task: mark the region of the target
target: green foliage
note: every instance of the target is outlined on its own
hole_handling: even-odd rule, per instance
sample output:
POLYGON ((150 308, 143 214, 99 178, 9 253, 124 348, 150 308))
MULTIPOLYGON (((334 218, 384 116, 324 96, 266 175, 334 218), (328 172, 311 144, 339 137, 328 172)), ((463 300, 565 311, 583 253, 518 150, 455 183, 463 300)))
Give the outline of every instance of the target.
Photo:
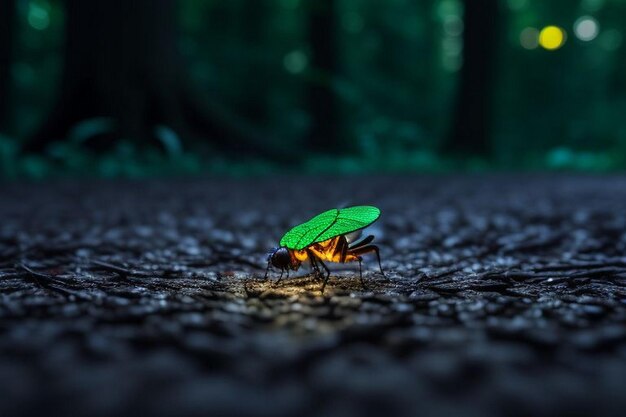
POLYGON ((141 177, 159 175, 255 175, 280 172, 427 172, 542 169, 557 170, 609 171, 626 168, 626 127, 623 116, 626 111, 626 43, 623 22, 626 17, 626 2, 617 0, 579 1, 501 0, 503 29, 499 40, 497 76, 494 81, 495 111, 491 124, 495 152, 482 158, 451 157, 441 153, 441 146, 450 126, 462 52, 463 9, 461 0, 389 0, 336 0, 339 27, 340 70, 333 74, 321 73, 311 66, 311 45, 306 35, 307 19, 315 2, 300 0, 274 0, 260 3, 255 0, 180 0, 180 48, 186 60, 185 69, 195 89, 236 114, 253 114, 251 125, 267 133, 267 146, 303 149, 312 120, 307 104, 307 89, 313 82, 325 85, 339 101, 344 141, 356 144, 347 155, 302 153, 302 158, 286 168, 263 159, 219 154, 210 145, 194 143, 164 124, 157 127, 158 144, 138 145, 128 138, 105 152, 91 152, 85 144, 90 137, 111 130, 110 120, 95 117, 77 124, 67 138, 60 138, 44 155, 26 156, 19 153, 21 144, 49 114, 58 90, 61 73, 64 15, 62 2, 50 0, 18 1, 18 34, 12 73, 14 122, 9 135, 0 136, 0 175, 8 178, 62 176, 141 177), (520 42, 521 32, 528 27, 539 28, 549 24, 559 25, 568 32, 567 42, 560 50, 525 49, 520 42), (575 21, 586 14, 599 21, 598 37, 585 43, 572 33, 575 21))

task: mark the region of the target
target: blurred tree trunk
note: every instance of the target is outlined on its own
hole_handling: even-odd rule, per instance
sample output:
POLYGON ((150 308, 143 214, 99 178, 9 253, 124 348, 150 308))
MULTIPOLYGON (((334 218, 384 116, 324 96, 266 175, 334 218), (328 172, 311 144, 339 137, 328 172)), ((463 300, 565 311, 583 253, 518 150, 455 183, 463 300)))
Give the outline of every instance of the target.
POLYGON ((60 96, 47 120, 27 145, 27 150, 40 151, 52 141, 63 139, 74 125, 87 119, 102 117, 111 118, 111 130, 103 138, 111 144, 119 137, 142 141, 149 138, 157 124, 161 123, 170 127, 180 134, 184 134, 179 106, 175 99, 179 80, 174 19, 176 9, 174 0, 111 0, 107 2, 76 0, 65 0, 66 24, 64 70, 59 92, 60 96))
POLYGON ((243 114, 247 119, 257 124, 264 124, 267 120, 267 99, 269 75, 268 74, 266 37, 269 14, 269 2, 254 0, 247 0, 241 12, 243 16, 243 38, 248 58, 243 73, 243 114))
POLYGON ((0 132, 5 132, 10 129, 11 112, 9 103, 11 87, 11 68, 13 47, 15 24, 15 0, 1 0, 0 3, 0 132))
POLYGON ((448 153, 487 156, 491 153, 492 97, 494 84, 499 14, 498 0, 486 0, 480 1, 464 0, 463 63, 459 79, 456 102, 451 129, 445 149, 448 153))
POLYGON ((335 0, 313 0, 309 3, 308 36, 311 55, 310 66, 311 67, 308 91, 308 103, 311 120, 311 127, 309 135, 309 146, 315 151, 327 153, 345 148, 345 143, 340 142, 340 129, 341 123, 338 106, 333 87, 334 78, 338 72, 337 32, 338 28, 336 5, 335 0))
POLYGON ((65 0, 66 12, 66 36, 64 69, 59 98, 48 119, 25 146, 26 151, 43 151, 50 142, 64 138, 74 125, 87 119, 102 117, 111 121, 111 129, 90 142, 97 148, 110 146, 121 138, 143 143, 154 140, 157 127, 165 126, 171 129, 181 138, 208 140, 212 145, 239 154, 250 154, 279 158, 279 154, 265 146, 266 138, 244 125, 242 121, 217 104, 203 98, 188 85, 178 49, 177 0, 112 0, 106 1, 65 0))
MULTIPOLYGON (((623 75, 626 74, 626 45, 620 37, 618 40, 612 40, 618 44, 617 48, 613 51, 614 58, 609 77, 609 83, 607 91, 609 99, 623 106, 626 95, 626 77, 623 75)), ((617 28, 626 14, 626 3, 612 4, 611 7, 606 7, 604 13, 599 18, 604 20, 607 27, 612 24, 617 28)), ((614 32, 613 36, 617 36, 614 32)))

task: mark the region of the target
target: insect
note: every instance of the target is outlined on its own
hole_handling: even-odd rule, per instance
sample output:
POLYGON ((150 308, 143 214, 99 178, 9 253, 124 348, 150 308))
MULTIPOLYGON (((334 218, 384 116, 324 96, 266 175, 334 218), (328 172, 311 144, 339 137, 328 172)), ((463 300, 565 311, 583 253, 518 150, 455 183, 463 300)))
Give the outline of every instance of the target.
POLYGON ((356 206, 347 208, 328 210, 314 217, 308 221, 292 228, 280 239, 280 247, 273 249, 268 256, 268 265, 265 275, 266 279, 271 265, 279 269, 281 273, 277 283, 281 280, 285 270, 289 275, 289 270, 298 270, 304 261, 309 260, 312 268, 323 280, 321 290, 322 294, 330 276, 330 270, 323 261, 339 263, 359 261, 359 275, 362 286, 365 287, 362 275, 362 259, 361 255, 372 252, 376 254, 381 273, 384 275, 380 259, 379 248, 371 243, 375 236, 370 235, 357 242, 351 243, 349 239, 354 232, 358 232, 376 221, 380 215, 380 210, 372 206, 356 206), (325 274, 320 270, 320 266, 324 268, 325 274))

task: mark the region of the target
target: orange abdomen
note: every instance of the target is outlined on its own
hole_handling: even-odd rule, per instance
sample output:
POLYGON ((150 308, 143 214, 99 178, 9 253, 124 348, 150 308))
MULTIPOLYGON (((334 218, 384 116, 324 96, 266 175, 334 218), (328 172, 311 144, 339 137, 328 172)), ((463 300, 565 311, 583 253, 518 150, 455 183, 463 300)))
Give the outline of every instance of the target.
MULTIPOLYGON (((292 256, 300 262, 306 261, 309 257, 308 251, 309 251, 318 258, 324 261, 339 263, 341 262, 341 251, 337 251, 338 240, 344 236, 337 236, 337 237, 321 242, 316 243, 303 250, 290 250, 292 256)), ((347 252, 346 254, 344 262, 349 262, 356 261, 357 257, 347 252)))

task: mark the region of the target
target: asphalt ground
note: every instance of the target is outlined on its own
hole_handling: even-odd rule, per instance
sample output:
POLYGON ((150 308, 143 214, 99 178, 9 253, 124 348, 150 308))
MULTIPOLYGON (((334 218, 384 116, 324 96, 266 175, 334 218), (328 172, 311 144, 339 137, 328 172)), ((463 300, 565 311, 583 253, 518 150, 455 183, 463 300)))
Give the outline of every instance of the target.
POLYGON ((71 415, 283 416, 448 415, 483 416, 625 415, 626 396, 626 176, 502 175, 498 176, 265 178, 256 180, 176 180, 140 182, 68 182, 3 184, 0 194, 0 416, 71 415), (267 254, 286 230, 329 208, 360 204, 377 205, 383 215, 368 231, 376 236, 387 277, 380 274, 374 257, 366 257, 363 289, 355 264, 331 265, 333 272, 323 295, 318 281, 306 267, 275 285, 278 273, 263 281, 267 254))

